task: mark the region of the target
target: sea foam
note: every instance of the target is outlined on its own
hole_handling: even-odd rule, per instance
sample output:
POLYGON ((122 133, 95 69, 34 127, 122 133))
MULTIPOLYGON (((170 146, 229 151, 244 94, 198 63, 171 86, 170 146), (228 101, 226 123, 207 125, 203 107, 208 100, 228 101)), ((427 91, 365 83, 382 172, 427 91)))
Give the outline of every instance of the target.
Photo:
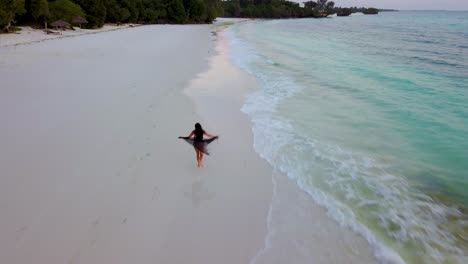
MULTIPOLYGON (((398 252, 404 251, 406 246, 420 248, 419 259, 429 262, 443 262, 448 251, 452 256, 452 260, 461 263, 466 259, 463 250, 457 246, 456 238, 443 226, 452 217, 463 217, 458 209, 438 203, 425 194, 412 190, 406 180, 389 172, 387 168, 392 165, 361 153, 354 153, 330 142, 322 142, 298 133, 292 124, 278 112, 278 106, 289 98, 299 93, 304 89, 291 76, 279 70, 271 68, 280 65, 272 59, 259 54, 254 45, 239 37, 234 29, 228 30, 232 54, 232 60, 239 67, 256 77, 260 84, 260 90, 252 93, 247 99, 241 110, 252 118, 255 150, 276 169, 285 174, 303 190, 311 196, 316 203, 326 208, 329 216, 341 225, 351 229, 364 237, 373 248, 375 257, 382 263, 406 263, 398 252), (317 173, 327 177, 316 178, 317 173)), ((265 248, 269 248, 270 236, 266 237, 265 248)), ((272 215, 268 214, 270 228, 272 215)))

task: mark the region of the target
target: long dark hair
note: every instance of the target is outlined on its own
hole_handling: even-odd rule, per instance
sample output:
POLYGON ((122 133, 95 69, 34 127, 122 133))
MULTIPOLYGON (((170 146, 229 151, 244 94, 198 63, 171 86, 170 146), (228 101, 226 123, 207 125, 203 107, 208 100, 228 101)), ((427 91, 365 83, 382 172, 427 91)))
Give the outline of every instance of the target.
POLYGON ((203 130, 201 125, 200 123, 196 123, 195 126, 194 134, 198 137, 203 136, 203 131, 205 130, 203 130))

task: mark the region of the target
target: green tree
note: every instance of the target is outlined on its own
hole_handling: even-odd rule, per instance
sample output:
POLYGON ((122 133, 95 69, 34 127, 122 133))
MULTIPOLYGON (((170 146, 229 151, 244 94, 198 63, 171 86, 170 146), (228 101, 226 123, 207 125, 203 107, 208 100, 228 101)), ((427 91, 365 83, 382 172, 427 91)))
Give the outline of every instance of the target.
POLYGON ((42 23, 48 16, 49 15, 48 2, 47 0, 25 0, 24 3, 24 7, 25 11, 23 15, 19 16, 17 19, 19 23, 38 23, 38 22, 42 23))
POLYGON ((166 2, 167 6, 167 13, 168 19, 176 21, 178 23, 182 23, 186 21, 187 19, 187 15, 183 4, 183 0, 170 0, 166 2))
POLYGON ((333 1, 331 1, 327 3, 325 9, 325 10, 328 16, 329 15, 334 14, 335 12, 334 8, 335 4, 333 1))
POLYGON ((120 3, 116 0, 107 0, 105 4, 106 12, 106 21, 118 23, 119 22, 123 22, 127 21, 130 17, 130 11, 126 8, 122 7, 120 3))
MULTIPOLYGON (((143 7, 142 2, 141 0, 119 0, 122 7, 122 8, 126 8, 129 11, 130 15, 128 19, 128 21, 134 22, 138 22, 139 20, 141 11, 143 11, 143 7)), ((127 21, 122 21, 125 22, 127 21)))
POLYGON ((365 9, 363 11, 364 14, 369 15, 374 15, 379 13, 379 10, 375 8, 371 8, 373 7, 365 9))
POLYGON ((147 8, 145 8, 141 13, 140 17, 142 20, 143 21, 148 22, 152 22, 156 21, 159 17, 160 12, 159 14, 158 10, 147 8))
POLYGON ((0 0, 0 26, 4 31, 8 32, 12 22, 14 21, 15 17, 15 16, 23 14, 25 12, 24 5, 24 0, 0 0))
POLYGON ((241 15, 241 9, 240 2, 238 1, 225 1, 224 3, 223 1, 224 12, 225 16, 230 17, 240 17, 241 15))
POLYGON ((306 8, 310 8, 312 9, 317 7, 317 3, 313 1, 307 1, 309 2, 304 2, 304 7, 306 8))
POLYGON ((141 8, 142 10, 140 16, 141 21, 149 22, 153 23, 162 18, 166 19, 166 14, 165 7, 162 2, 161 0, 142 0, 141 4, 141 8))
POLYGON ((106 17, 106 8, 104 4, 104 0, 74 0, 74 2, 81 6, 81 7, 86 14, 86 17, 88 21, 87 27, 95 28, 96 27, 102 27, 104 24, 106 17))
POLYGON ((31 14, 35 22, 39 22, 44 23, 45 28, 47 28, 47 19, 49 18, 50 14, 48 2, 47 0, 30 0, 30 4, 29 6, 30 10, 26 10, 31 14))
POLYGON ((336 12, 337 14, 337 16, 349 16, 353 13, 351 8, 337 8, 336 12))
POLYGON ((84 17, 85 15, 83 11, 80 6, 76 4, 69 0, 55 0, 57 1, 50 2, 49 5, 49 11, 50 13, 48 21, 52 22, 57 20, 61 20, 66 21, 71 23, 72 19, 75 17, 84 17))
POLYGON ((213 22, 216 17, 221 16, 223 13, 223 8, 221 4, 221 1, 217 0, 204 0, 205 4, 207 8, 207 16, 205 20, 205 22, 209 23, 213 22))
POLYGON ((190 3, 188 8, 189 8, 190 19, 194 20, 196 22, 202 22, 206 20, 207 16, 207 9, 204 1, 200 0, 191 0, 190 3))
POLYGON ((316 3, 315 8, 314 6, 315 11, 317 11, 320 17, 325 17, 334 13, 334 7, 335 3, 333 2, 328 2, 328 0, 318 0, 316 3))

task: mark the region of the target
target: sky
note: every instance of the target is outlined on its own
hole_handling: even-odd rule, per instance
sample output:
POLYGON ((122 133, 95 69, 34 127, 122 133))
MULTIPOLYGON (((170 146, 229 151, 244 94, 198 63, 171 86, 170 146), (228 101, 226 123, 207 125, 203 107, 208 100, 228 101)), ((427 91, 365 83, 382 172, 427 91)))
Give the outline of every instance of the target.
POLYGON ((333 0, 337 6, 347 7, 352 6, 358 6, 395 9, 404 10, 464 10, 468 11, 468 0, 333 0))

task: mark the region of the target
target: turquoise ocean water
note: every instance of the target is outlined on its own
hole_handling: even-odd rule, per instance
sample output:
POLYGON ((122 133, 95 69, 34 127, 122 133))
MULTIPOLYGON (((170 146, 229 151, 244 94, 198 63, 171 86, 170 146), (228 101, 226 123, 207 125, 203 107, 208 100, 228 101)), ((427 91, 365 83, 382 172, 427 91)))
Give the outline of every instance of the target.
POLYGON ((315 201, 328 209, 329 215, 341 224, 358 232, 374 245, 376 256, 384 263, 386 250, 396 253, 407 263, 468 263, 468 12, 404 12, 380 13, 376 16, 359 15, 321 19, 259 20, 236 25, 228 30, 234 63, 255 76, 261 88, 249 96, 242 110, 252 118, 256 151, 313 197, 315 201))

